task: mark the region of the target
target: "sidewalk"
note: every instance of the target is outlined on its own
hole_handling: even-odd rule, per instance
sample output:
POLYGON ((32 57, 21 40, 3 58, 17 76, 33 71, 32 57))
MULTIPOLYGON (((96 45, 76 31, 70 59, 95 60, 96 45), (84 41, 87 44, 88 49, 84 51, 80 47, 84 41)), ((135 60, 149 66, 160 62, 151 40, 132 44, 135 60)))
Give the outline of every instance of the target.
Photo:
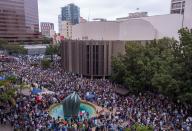
POLYGON ((12 128, 8 126, 0 125, 0 131, 13 131, 13 128, 12 128))

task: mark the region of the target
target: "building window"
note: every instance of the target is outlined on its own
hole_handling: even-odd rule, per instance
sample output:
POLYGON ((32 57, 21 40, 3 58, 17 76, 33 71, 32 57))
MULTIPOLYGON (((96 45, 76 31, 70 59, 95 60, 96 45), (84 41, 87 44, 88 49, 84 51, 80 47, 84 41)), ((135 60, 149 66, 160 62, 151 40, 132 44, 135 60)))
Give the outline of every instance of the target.
POLYGON ((86 64, 87 68, 86 67, 87 70, 87 74, 91 73, 89 71, 89 54, 90 56, 89 51, 89 45, 87 45, 86 48, 86 55, 87 59, 86 57, 86 62, 87 66, 86 64))
POLYGON ((174 3, 172 4, 172 8, 181 8, 182 7, 182 3, 178 2, 180 3, 174 3))
POLYGON ((92 57, 93 63, 93 73, 95 76, 96 72, 96 67, 95 69, 96 63, 96 59, 95 55, 96 57, 96 53, 95 49, 96 45, 93 45, 92 51, 93 53, 93 57, 92 55, 93 59, 92 57))
POLYGON ((96 49, 96 75, 99 75, 99 46, 97 44, 96 49))
POLYGON ((181 12, 181 10, 179 9, 175 10, 172 10, 171 13, 174 14, 180 14, 181 12))

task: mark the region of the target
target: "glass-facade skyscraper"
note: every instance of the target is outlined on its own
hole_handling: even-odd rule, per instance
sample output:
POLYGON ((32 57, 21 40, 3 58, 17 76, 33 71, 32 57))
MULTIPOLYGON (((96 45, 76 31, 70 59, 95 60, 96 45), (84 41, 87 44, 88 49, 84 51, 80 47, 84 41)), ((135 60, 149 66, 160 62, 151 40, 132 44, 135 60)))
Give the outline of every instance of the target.
POLYGON ((40 34, 39 33, 39 25, 38 8, 38 4, 37 0, 0 0, 0 39, 4 39, 9 41, 10 42, 30 42, 39 39, 40 34))
POLYGON ((62 8, 61 14, 62 20, 63 21, 67 21, 71 22, 72 25, 79 24, 80 20, 80 8, 74 4, 69 4, 67 6, 63 7, 62 8))

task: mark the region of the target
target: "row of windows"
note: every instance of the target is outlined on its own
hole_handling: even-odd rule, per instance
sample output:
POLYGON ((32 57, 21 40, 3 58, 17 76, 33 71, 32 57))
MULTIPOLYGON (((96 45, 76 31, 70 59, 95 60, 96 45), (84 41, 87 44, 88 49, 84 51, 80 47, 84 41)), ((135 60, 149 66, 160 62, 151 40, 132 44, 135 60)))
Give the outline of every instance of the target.
POLYGON ((172 3, 172 8, 181 8, 182 7, 182 3, 174 3, 173 5, 172 3))
POLYGON ((52 27, 45 27, 41 26, 41 29, 44 30, 50 30, 55 28, 52 27))
POLYGON ((180 2, 184 0, 182 0, 172 0, 172 2, 180 2))
POLYGON ((178 9, 176 10, 171 10, 171 14, 184 14, 184 9, 178 9))
POLYGON ((52 23, 41 23, 41 26, 46 26, 53 27, 55 25, 52 23))
POLYGON ((17 14, 1 14, 0 12, 0 17, 7 18, 5 19, 9 19, 13 18, 11 19, 16 18, 23 18, 24 19, 25 18, 24 14, 19 14, 21 15, 17 14))
POLYGON ((172 4, 172 8, 184 8, 185 6, 185 2, 177 2, 179 3, 174 3, 172 4))
POLYGON ((86 48, 86 73, 88 74, 93 73, 95 75, 99 75, 99 70, 103 71, 104 67, 103 69, 104 63, 104 45, 87 45, 86 48), (99 54, 102 58, 102 59, 99 58, 99 54), (99 64, 101 65, 99 68, 99 64), (90 62, 91 62, 93 63, 91 64, 90 62), (93 60, 91 61, 89 60, 93 60), (99 69, 100 68, 102 69, 99 69), (91 69, 93 70, 90 70, 91 69))

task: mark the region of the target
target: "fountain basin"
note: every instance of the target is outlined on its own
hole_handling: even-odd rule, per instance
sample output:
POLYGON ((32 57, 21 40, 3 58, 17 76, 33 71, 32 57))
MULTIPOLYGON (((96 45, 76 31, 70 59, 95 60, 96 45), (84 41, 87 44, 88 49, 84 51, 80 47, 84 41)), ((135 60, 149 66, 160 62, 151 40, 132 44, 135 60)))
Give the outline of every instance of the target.
MULTIPOLYGON (((85 112, 89 114, 88 119, 92 118, 92 117, 96 116, 96 108, 94 107, 95 106, 87 102, 81 101, 80 106, 79 116, 82 112, 85 112)), ((64 119, 64 115, 63 106, 62 104, 55 104, 51 106, 49 110, 49 115, 54 118, 57 119, 59 117, 62 119, 64 119)))

